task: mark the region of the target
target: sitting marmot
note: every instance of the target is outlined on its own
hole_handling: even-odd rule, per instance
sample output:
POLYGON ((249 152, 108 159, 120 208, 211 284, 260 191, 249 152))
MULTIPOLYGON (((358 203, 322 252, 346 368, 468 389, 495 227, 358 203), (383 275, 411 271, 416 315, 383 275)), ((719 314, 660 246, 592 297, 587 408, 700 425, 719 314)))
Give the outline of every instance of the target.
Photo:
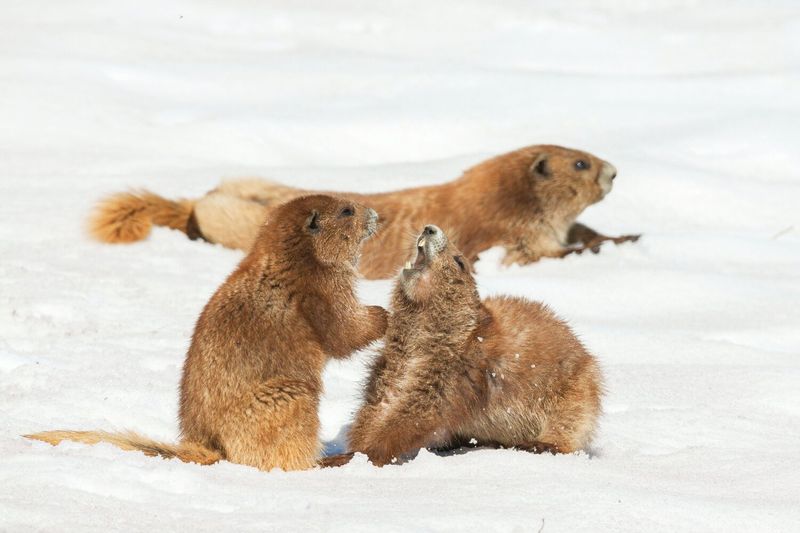
POLYGON ((324 196, 309 196, 290 201, 273 211, 248 255, 212 297, 198 319, 183 369, 180 397, 181 442, 175 445, 156 442, 135 434, 79 431, 50 431, 27 436, 56 445, 65 439, 92 444, 103 441, 131 450, 207 464, 223 459, 267 470, 277 467, 287 470, 304 469, 314 466, 320 457, 318 405, 322 389, 322 373, 328 357, 344 357, 383 336, 388 318, 383 308, 361 306, 353 290, 361 242, 377 230, 377 213, 351 201, 324 196))
POLYGON ((598 365, 565 323, 541 304, 520 298, 494 297, 481 301, 467 259, 452 245, 439 227, 428 225, 418 239, 416 260, 405 265, 395 286, 384 348, 372 367, 364 402, 351 428, 349 450, 365 453, 376 466, 406 457, 422 447, 452 447, 466 445, 513 447, 538 452, 569 453, 584 448, 591 440, 601 409, 602 380, 598 365))

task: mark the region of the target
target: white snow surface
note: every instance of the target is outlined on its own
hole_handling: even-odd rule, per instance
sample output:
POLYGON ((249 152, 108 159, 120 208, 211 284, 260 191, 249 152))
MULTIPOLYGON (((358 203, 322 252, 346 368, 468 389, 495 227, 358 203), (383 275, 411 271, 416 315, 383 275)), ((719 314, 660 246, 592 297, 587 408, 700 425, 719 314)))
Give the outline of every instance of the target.
MULTIPOLYGON (((800 531, 800 5, 795 1, 666 0, 329 2, 8 1, 0 3, 0 497, 0 530, 5 531, 651 531, 800 531), (644 233, 640 242, 524 267, 501 268, 499 249, 482 254, 477 277, 482 295, 510 293, 544 301, 566 319, 602 364, 606 379, 605 411, 593 446, 584 453, 556 457, 508 450, 479 450, 444 458, 425 451, 407 465, 375 468, 362 456, 339 469, 267 473, 231 463, 202 466, 152 458, 102 445, 63 444, 54 448, 19 436, 45 429, 126 429, 166 440, 177 439, 177 385, 194 321, 209 297, 243 255, 158 228, 147 241, 127 246, 100 245, 83 231, 87 211, 100 196, 130 187, 146 187, 170 197, 202 195, 223 177, 263 176, 306 187, 374 191, 446 181, 489 156, 540 142, 582 148, 614 163, 620 171, 613 192, 580 219, 609 233, 644 233)), ((375 347, 326 368, 322 436, 331 451, 340 448, 375 347)), ((362 282, 359 289, 365 302, 386 305, 392 281, 362 282)))

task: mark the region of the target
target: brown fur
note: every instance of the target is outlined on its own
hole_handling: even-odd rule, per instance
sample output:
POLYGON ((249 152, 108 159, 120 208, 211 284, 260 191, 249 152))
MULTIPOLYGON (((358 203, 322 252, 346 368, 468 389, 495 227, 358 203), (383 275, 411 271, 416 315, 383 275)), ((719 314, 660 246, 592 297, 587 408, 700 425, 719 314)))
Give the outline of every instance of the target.
POLYGON ((183 370, 180 394, 181 443, 177 445, 157 443, 133 434, 112 434, 101 432, 46 432, 28 436, 54 444, 66 439, 90 443, 105 441, 127 449, 206 464, 220 459, 268 470, 277 467, 288 470, 314 467, 321 454, 317 408, 322 388, 322 372, 328 357, 343 358, 383 336, 388 318, 382 307, 360 305, 353 290, 361 241, 376 230, 376 213, 351 201, 322 196, 298 198, 274 210, 250 252, 209 301, 198 319, 183 370))
POLYGON ((76 431, 56 430, 42 432, 24 436, 31 439, 39 440, 55 446, 65 440, 73 441, 91 445, 103 442, 109 443, 121 449, 128 451, 140 451, 148 456, 158 456, 166 458, 176 458, 186 462, 192 462, 206 465, 218 462, 222 457, 220 453, 189 442, 184 442, 173 444, 158 442, 129 431, 116 433, 101 431, 76 431))
POLYGON ((147 191, 114 194, 105 199, 96 207, 89 220, 89 231, 98 240, 103 242, 128 243, 142 240, 148 236, 153 224, 180 230, 186 233, 189 220, 193 211, 193 202, 188 200, 170 201, 147 191))
MULTIPOLYGON (((494 246, 503 246, 507 249, 506 263, 531 263, 543 257, 560 257, 588 249, 597 252, 601 243, 610 240, 616 243, 637 240, 638 236, 607 237, 583 225, 575 232, 577 216, 588 206, 602 199, 609 190, 616 171, 610 164, 590 154, 557 146, 539 145, 520 149, 488 160, 466 171, 459 179, 445 184, 377 194, 335 193, 373 207, 380 215, 383 224, 380 237, 366 244, 360 271, 369 279, 391 278, 409 252, 405 245, 409 235, 426 223, 433 223, 445 229, 452 239, 469 259, 475 260, 480 252, 494 246), (578 161, 588 163, 587 169, 575 168, 578 161)), ((194 203, 194 210, 199 232, 206 240, 234 248, 249 249, 255 239, 261 219, 279 204, 309 192, 268 181, 248 179, 227 182, 194 203)), ((114 238, 116 233, 95 231, 95 235, 106 242, 129 242, 114 238)))
POLYGON ((392 310, 383 351, 374 363, 365 392, 365 401, 350 430, 350 450, 364 452, 376 466, 402 459, 422 447, 448 447, 466 445, 516 447, 524 450, 569 453, 584 448, 590 441, 600 412, 601 376, 597 364, 564 322, 540 303, 512 297, 492 297, 481 302, 468 262, 437 227, 428 226, 419 239, 425 239, 415 263, 402 271, 393 293, 392 310))

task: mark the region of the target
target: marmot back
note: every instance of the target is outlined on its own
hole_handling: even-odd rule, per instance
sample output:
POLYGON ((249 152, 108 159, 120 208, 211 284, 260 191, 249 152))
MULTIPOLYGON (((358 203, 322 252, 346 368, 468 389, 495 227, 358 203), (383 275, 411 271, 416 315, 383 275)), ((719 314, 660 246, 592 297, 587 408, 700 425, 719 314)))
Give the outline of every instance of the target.
MULTIPOLYGON (((392 277, 408 255, 407 236, 426 223, 433 223, 445 229, 467 258, 474 261, 479 253, 494 246, 503 246, 508 251, 504 262, 525 264, 547 257, 559 257, 588 250, 597 252, 604 241, 620 242, 637 240, 637 235, 608 237, 576 221, 579 214, 588 206, 603 199, 610 191, 617 172, 613 165, 589 153, 551 145, 533 145, 494 157, 466 170, 460 178, 444 184, 374 194, 332 193, 374 207, 381 216, 382 226, 380 238, 366 244, 361 270, 367 278, 378 279, 392 277)), ((281 203, 310 192, 266 180, 240 179, 225 182, 198 200, 169 201, 147 192, 115 195, 100 202, 91 217, 91 232, 97 239, 106 242, 127 242, 145 238, 154 224, 180 229, 193 239, 200 238, 229 247, 249 250, 256 238, 261 221, 281 203)))

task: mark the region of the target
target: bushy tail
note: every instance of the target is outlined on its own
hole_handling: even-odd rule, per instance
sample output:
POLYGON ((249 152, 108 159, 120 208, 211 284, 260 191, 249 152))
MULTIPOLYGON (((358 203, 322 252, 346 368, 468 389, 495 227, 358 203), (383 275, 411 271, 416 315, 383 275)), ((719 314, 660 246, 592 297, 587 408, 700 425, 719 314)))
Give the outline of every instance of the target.
POLYGON ((109 443, 121 449, 131 451, 140 451, 149 456, 159 456, 165 458, 176 458, 182 461, 207 465, 215 463, 222 459, 222 455, 199 444, 186 442, 175 444, 168 444, 152 440, 132 432, 76 431, 55 430, 26 435, 24 437, 45 442, 55 446, 64 440, 68 440, 92 445, 102 442, 109 443))
POLYGON ((171 201, 148 191, 142 191, 119 193, 101 200, 97 205, 89 220, 89 230, 92 236, 100 241, 108 243, 128 243, 142 240, 148 236, 153 224, 179 230, 190 235, 194 201, 190 200, 171 201))

